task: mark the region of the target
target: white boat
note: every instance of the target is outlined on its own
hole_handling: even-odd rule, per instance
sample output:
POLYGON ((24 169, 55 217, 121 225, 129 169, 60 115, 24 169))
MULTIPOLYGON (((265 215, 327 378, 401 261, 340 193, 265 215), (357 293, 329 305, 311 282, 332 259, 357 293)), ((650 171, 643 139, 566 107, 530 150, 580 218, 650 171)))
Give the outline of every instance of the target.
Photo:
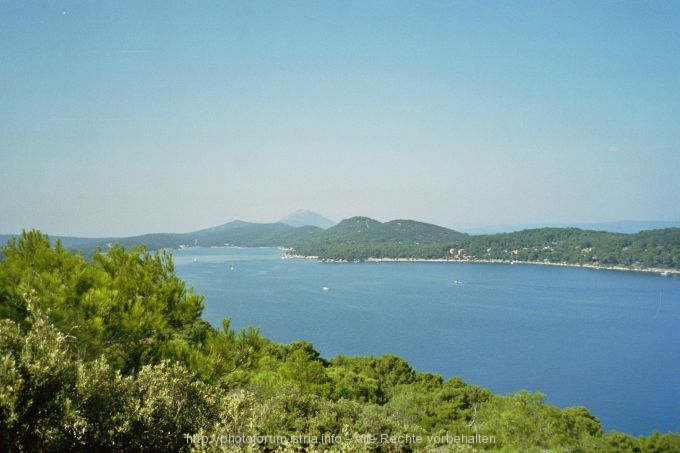
POLYGON ((325 286, 323 286, 322 289, 324 291, 329 291, 330 288, 325 286))

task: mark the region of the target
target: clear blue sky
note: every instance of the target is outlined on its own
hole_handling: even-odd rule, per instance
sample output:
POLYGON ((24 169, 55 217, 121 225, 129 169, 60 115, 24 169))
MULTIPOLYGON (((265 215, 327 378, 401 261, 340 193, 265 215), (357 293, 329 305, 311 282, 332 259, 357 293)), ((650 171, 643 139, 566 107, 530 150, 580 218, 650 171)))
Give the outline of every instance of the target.
POLYGON ((462 1, 247 1, 183 2, 161 1, 48 1, 0 0, 0 234, 36 227, 50 234, 103 236, 162 231, 184 232, 233 220, 272 221, 302 207, 337 220, 354 215, 367 215, 380 220, 411 218, 457 228, 505 224, 589 222, 630 219, 680 220, 680 1, 462 1))

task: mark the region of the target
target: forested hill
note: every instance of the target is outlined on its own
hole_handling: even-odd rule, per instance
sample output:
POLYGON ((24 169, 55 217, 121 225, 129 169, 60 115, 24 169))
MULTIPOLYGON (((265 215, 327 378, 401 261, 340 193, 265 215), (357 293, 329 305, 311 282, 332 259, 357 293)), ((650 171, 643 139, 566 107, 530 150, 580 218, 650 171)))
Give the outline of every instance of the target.
POLYGON ((604 433, 598 418, 583 407, 558 408, 546 403, 542 394, 519 393, 501 396, 456 378, 445 380, 439 375, 414 371, 405 360, 395 356, 322 358, 312 344, 301 340, 286 345, 273 342, 251 327, 236 333, 226 318, 219 330, 202 320, 203 299, 176 277, 169 253, 146 253, 141 246, 127 250, 115 245, 105 253, 96 252, 89 261, 59 245, 52 247, 47 237, 32 231, 10 241, 2 250, 0 262, 0 451, 32 452, 205 451, 299 452, 310 451, 349 452, 520 451, 591 452, 680 452, 680 435, 655 433, 637 438, 618 432, 604 433))
POLYGON ((447 228, 412 220, 394 220, 384 223, 365 217, 353 217, 342 221, 335 226, 301 238, 292 244, 295 254, 306 256, 317 256, 323 259, 358 260, 370 257, 394 257, 415 256, 422 257, 441 256, 442 245, 457 243, 464 239, 467 235, 447 228), (430 248, 434 244, 434 249, 430 248))
POLYGON ((372 258, 395 258, 469 260, 495 260, 560 263, 603 266, 619 266, 631 268, 651 268, 680 269, 680 228, 643 231, 635 234, 614 233, 573 228, 545 228, 489 235, 468 235, 440 227, 407 220, 392 221, 383 224, 371 219, 356 217, 342 222, 335 227, 303 237, 293 244, 293 254, 305 256, 316 256, 321 259, 354 261, 372 258))
POLYGON ((643 231, 635 234, 629 234, 582 230, 574 228, 543 228, 512 233, 478 236, 470 236, 464 241, 454 245, 453 255, 458 256, 462 259, 470 258, 527 261, 545 261, 553 263, 586 264, 638 268, 642 267, 680 269, 680 228, 643 231))

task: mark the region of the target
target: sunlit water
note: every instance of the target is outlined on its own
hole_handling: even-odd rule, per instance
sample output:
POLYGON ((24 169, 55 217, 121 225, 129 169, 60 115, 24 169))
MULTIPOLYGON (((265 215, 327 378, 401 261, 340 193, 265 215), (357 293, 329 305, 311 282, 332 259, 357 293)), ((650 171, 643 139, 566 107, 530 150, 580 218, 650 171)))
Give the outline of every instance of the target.
POLYGON ((281 259, 282 251, 270 248, 190 248, 173 253, 177 274, 205 298, 204 318, 218 328, 225 317, 231 318, 234 329, 256 325, 266 337, 283 342, 304 339, 312 342, 324 357, 393 353, 405 358, 417 370, 437 373, 447 378, 456 376, 503 394, 523 389, 546 393, 548 401, 562 407, 583 404, 599 417, 606 430, 614 429, 634 434, 680 430, 680 278, 648 274, 548 266, 471 263, 382 263, 326 264, 304 259, 281 259))

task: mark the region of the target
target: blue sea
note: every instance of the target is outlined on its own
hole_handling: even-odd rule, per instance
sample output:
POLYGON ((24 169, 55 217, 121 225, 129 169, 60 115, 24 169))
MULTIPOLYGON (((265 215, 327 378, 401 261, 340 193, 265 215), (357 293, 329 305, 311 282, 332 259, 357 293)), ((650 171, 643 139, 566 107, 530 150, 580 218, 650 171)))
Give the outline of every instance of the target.
POLYGON ((396 354, 406 359, 416 370, 437 373, 446 378, 457 376, 501 394, 523 390, 545 393, 548 402, 562 407, 584 405, 600 419, 606 431, 614 429, 636 435, 680 430, 680 278, 641 273, 533 265, 476 263, 354 263, 332 264, 302 259, 282 259, 283 251, 273 248, 190 248, 173 252, 176 272, 196 292, 205 295, 204 318, 218 328, 224 318, 231 318, 233 328, 259 327, 263 335, 281 343, 302 339, 312 342, 323 356, 396 354))

